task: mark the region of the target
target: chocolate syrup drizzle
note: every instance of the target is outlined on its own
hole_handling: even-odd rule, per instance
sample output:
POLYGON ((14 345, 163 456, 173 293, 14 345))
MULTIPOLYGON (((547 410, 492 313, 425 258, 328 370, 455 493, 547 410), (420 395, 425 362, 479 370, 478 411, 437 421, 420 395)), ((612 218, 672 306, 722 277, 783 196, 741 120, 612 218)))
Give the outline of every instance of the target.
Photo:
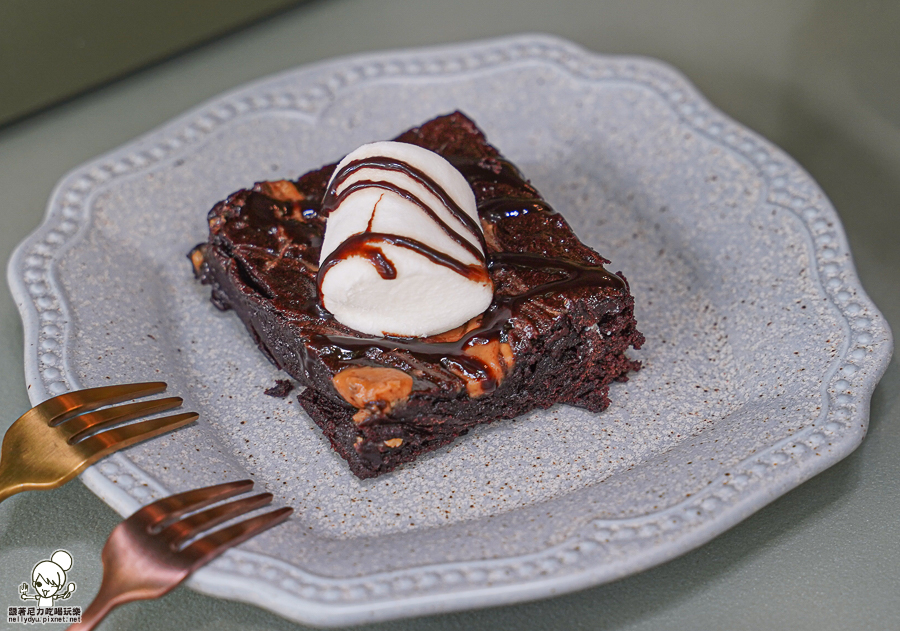
POLYGON ((364 257, 372 264, 383 279, 394 279, 397 275, 396 269, 378 245, 385 243, 414 251, 436 264, 444 266, 469 279, 478 282, 487 282, 489 277, 484 267, 479 265, 468 265, 455 258, 428 246, 415 239, 393 234, 373 232, 365 232, 349 237, 329 255, 319 268, 317 281, 320 294, 322 280, 329 269, 338 263, 352 256, 364 257))
MULTIPOLYGON (((477 327, 451 342, 427 341, 421 338, 381 337, 359 337, 319 334, 310 341, 320 354, 343 363, 361 362, 375 350, 387 353, 400 352, 424 364, 438 365, 455 374, 478 380, 485 394, 495 390, 499 384, 484 361, 465 353, 466 348, 501 340, 509 322, 529 299, 583 287, 607 287, 621 290, 627 288, 624 280, 599 265, 589 265, 562 258, 554 258, 532 253, 497 252, 487 254, 487 269, 494 271, 505 267, 553 274, 558 277, 514 296, 496 295, 477 327)), ((376 245, 385 242, 414 249, 434 261, 465 275, 471 274, 470 267, 411 239, 378 233, 364 233, 350 238, 324 261, 319 271, 319 281, 326 270, 347 256, 365 256, 376 267, 383 278, 393 278, 397 272, 376 245)), ((382 168, 406 173, 427 187, 482 240, 481 232, 461 209, 453 203, 442 189, 423 173, 403 163, 386 158, 371 158, 350 163, 336 175, 323 202, 322 213, 332 212, 356 183, 337 196, 333 192, 351 173, 363 168, 382 168)), ((496 158, 489 162, 452 157, 448 158, 474 188, 475 184, 507 185, 517 190, 534 191, 512 164, 496 158)), ((502 196, 485 199, 478 204, 479 216, 485 221, 495 224, 503 220, 531 213, 556 213, 535 191, 535 198, 502 196)), ((378 186, 405 196, 408 194, 391 183, 378 182, 378 186)), ((373 423, 387 420, 372 419, 373 423)))
POLYGON ((486 261, 483 253, 486 247, 480 227, 452 198, 445 190, 423 171, 403 161, 383 156, 374 156, 349 162, 333 176, 323 200, 321 212, 326 216, 338 208, 351 194, 367 188, 380 188, 403 197, 417 206, 455 242, 464 248, 478 261, 479 265, 468 265, 415 239, 383 233, 366 232, 348 239, 328 255, 321 265, 317 278, 317 286, 321 296, 321 285, 328 270, 341 261, 353 256, 367 259, 384 279, 396 278, 396 269, 377 245, 385 243, 412 250, 434 262, 477 282, 489 282, 484 266, 486 261), (380 180, 362 180, 354 182, 337 194, 339 187, 355 173, 364 169, 399 172, 419 183, 437 198, 445 208, 472 236, 479 243, 480 249, 451 227, 436 214, 434 210, 413 193, 391 182, 380 180))

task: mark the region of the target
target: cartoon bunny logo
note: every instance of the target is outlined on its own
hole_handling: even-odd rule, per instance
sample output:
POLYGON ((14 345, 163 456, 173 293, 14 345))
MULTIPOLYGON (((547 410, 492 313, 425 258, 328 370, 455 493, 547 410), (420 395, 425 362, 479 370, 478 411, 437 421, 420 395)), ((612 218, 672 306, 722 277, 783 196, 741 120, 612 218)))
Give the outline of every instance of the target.
POLYGON ((54 600, 63 599, 68 599, 76 589, 75 582, 70 582, 66 587, 66 572, 71 569, 73 562, 72 556, 66 550, 59 550, 53 553, 49 560, 42 561, 35 565, 32 572, 32 584, 37 594, 29 596, 27 583, 22 583, 20 590, 20 599, 25 600, 38 600, 38 606, 44 608, 53 606, 54 600))

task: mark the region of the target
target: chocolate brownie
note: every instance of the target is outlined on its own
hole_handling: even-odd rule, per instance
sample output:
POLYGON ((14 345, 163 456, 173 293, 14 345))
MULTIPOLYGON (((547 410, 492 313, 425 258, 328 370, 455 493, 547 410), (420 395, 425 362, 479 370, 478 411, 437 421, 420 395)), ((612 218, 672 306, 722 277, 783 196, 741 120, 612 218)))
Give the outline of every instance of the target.
POLYGON ((264 354, 304 386, 298 401, 359 478, 378 476, 454 440, 477 424, 513 417, 561 402, 598 412, 609 406, 609 384, 639 369, 639 363, 626 356, 628 347, 640 348, 645 338, 637 331, 629 287, 623 276, 603 269, 608 261, 579 241, 567 223, 509 161, 505 160, 470 119, 458 112, 434 119, 397 137, 397 141, 418 145, 442 155, 462 173, 473 189, 483 230, 487 265, 495 290, 489 309, 455 330, 425 338, 375 337, 347 328, 324 309, 317 288, 320 250, 327 218, 322 203, 335 163, 290 180, 262 182, 233 194, 209 211, 209 239, 189 253, 198 279, 212 287, 212 301, 219 309, 234 309, 264 354))

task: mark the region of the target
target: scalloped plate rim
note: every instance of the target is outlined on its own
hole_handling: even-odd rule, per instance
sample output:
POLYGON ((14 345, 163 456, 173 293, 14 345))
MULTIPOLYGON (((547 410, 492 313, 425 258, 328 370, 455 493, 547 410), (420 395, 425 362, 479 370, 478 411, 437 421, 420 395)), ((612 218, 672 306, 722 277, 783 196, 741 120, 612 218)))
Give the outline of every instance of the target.
MULTIPOLYGON (((216 562, 194 574, 187 583, 194 589, 207 594, 255 604, 296 621, 325 626, 338 626, 519 602, 556 595, 612 581, 657 565, 705 543, 783 494, 852 453, 865 436, 871 396, 893 353, 890 327, 864 291, 850 256, 846 236, 836 212, 823 194, 823 211, 834 219, 839 245, 846 253, 846 277, 870 315, 881 338, 873 339, 868 371, 856 398, 855 416, 841 434, 833 456, 824 457, 773 478, 773 484, 754 489, 696 529, 688 531, 673 543, 656 545, 618 564, 596 566, 580 572, 537 581, 525 580, 516 583, 416 595, 349 605, 325 604, 290 594, 261 577, 237 576, 217 569, 216 562)), ((647 57, 598 55, 561 38, 540 34, 528 34, 451 44, 344 56, 309 64, 256 80, 214 97, 114 150, 89 161, 65 174, 53 191, 42 224, 16 248, 8 264, 7 279, 23 321, 25 337, 25 375, 32 405, 52 395, 45 384, 37 349, 40 322, 34 297, 25 278, 27 252, 63 222, 59 215, 62 195, 93 169, 119 159, 210 112, 215 105, 228 103, 249 91, 304 75, 333 72, 367 63, 450 54, 459 56, 473 50, 506 50, 536 46, 555 50, 583 62, 632 64, 661 73, 687 94, 687 101, 706 107, 732 126, 787 163, 789 169, 802 175, 814 189, 819 190, 812 178, 783 151, 715 109, 681 73, 662 62, 647 57)), ((104 476, 96 465, 83 472, 81 480, 105 502, 125 516, 140 507, 140 503, 104 476)), ((57 283, 53 261, 69 247, 74 247, 88 226, 83 225, 49 258, 47 282, 52 295, 57 283)), ((262 554, 231 550, 223 558, 259 557, 270 563, 284 563, 262 554)), ((61 363, 70 386, 80 387, 65 357, 61 363)), ((849 345, 830 365, 829 380, 849 351, 849 345)), ((107 459, 137 469, 121 453, 107 459)), ((487 65, 495 69, 522 60, 510 58, 487 65)), ((166 490, 145 471, 137 470, 162 492, 166 490)), ((796 440, 796 436, 768 446, 766 453, 777 451, 779 444, 796 440)), ((438 564, 414 570, 421 572, 456 564, 438 564)), ((837 306, 849 331, 849 316, 837 306)), ((686 501, 659 513, 677 510, 690 502, 686 501)), ((67 324, 64 339, 71 339, 71 325, 67 324)), ((172 159, 184 146, 159 160, 172 159)), ((458 564, 472 567, 487 560, 458 564)), ((408 569, 385 575, 409 573, 408 569)), ((824 291, 822 279, 817 275, 817 281, 824 291)), ((64 313, 68 305, 59 304, 64 313)))

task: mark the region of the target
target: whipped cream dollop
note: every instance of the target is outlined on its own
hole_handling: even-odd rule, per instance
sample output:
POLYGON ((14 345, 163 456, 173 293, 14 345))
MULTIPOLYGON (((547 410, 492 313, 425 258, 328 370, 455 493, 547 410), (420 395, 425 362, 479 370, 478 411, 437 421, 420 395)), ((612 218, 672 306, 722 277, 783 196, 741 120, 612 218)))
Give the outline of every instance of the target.
POLYGON ((454 329, 486 310, 493 298, 493 286, 486 267, 483 236, 472 191, 464 176, 443 157, 416 145, 387 141, 363 145, 345 157, 337 166, 327 188, 322 210, 328 214, 320 258, 319 289, 323 304, 339 322, 366 334, 417 337, 433 335, 454 329))

